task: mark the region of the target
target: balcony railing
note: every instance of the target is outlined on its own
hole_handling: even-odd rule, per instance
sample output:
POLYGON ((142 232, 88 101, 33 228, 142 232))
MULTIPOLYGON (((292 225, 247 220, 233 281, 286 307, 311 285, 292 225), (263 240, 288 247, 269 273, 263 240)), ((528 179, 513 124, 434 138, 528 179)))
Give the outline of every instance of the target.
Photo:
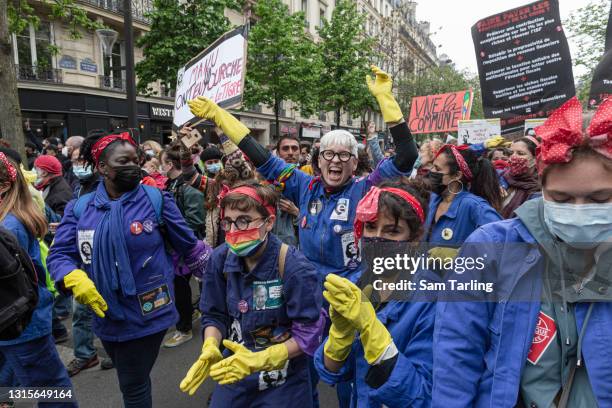
POLYGON ((23 65, 16 65, 16 71, 18 80, 23 81, 27 81, 46 82, 62 84, 62 71, 58 69, 37 66, 23 65))
POLYGON ((104 89, 117 91, 122 92, 126 92, 126 86, 125 82, 123 78, 117 77, 99 75, 99 82, 100 88, 104 89))
MULTIPOLYGON (((151 0, 132 0, 132 13, 133 19, 144 23, 149 24, 150 20, 144 15, 152 10, 152 4, 151 0)), ((123 0, 78 0, 84 3, 99 7, 105 10, 120 14, 123 14, 123 0)))

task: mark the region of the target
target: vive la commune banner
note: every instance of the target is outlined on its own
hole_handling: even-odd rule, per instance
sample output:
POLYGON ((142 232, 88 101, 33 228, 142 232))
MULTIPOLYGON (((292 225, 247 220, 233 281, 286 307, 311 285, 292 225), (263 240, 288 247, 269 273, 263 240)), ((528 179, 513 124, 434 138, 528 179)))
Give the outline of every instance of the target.
POLYGON ((415 134, 424 133, 431 133, 457 131, 459 120, 467 120, 470 118, 473 96, 472 89, 462 91, 449 93, 415 97, 412 100, 409 119, 408 123, 411 133, 415 134))
POLYGON ((206 49, 200 53, 178 71, 173 122, 176 130, 188 122, 202 121, 192 115, 187 102, 199 96, 204 96, 213 100, 221 107, 226 109, 240 105, 242 100, 246 70, 246 61, 247 43, 245 26, 241 26, 224 34, 206 49))

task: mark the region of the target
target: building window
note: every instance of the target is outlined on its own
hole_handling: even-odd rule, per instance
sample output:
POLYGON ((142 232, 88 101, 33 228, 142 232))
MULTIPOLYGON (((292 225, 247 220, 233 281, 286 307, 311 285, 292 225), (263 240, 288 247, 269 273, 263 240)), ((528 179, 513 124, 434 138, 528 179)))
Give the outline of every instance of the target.
POLYGON ((16 48, 15 57, 15 65, 34 66, 48 69, 52 68, 52 55, 49 46, 53 44, 52 35, 51 24, 48 22, 41 21, 36 29, 32 23, 20 33, 13 35, 14 44, 16 48))
POLYGON ((308 0, 301 0, 301 10, 304 14, 305 22, 306 27, 309 27, 309 23, 308 6, 308 0))
POLYGON ((319 116, 319 120, 324 122, 327 121, 327 116, 326 112, 322 111, 320 111, 319 116))
POLYGON ((326 17, 326 7, 322 4, 320 2, 319 13, 319 27, 322 28, 326 17))
POLYGON ((110 57, 103 56, 103 77, 101 86, 104 88, 109 88, 121 90, 125 90, 125 85, 123 79, 122 67, 123 63, 122 43, 116 41, 112 49, 112 53, 110 57))

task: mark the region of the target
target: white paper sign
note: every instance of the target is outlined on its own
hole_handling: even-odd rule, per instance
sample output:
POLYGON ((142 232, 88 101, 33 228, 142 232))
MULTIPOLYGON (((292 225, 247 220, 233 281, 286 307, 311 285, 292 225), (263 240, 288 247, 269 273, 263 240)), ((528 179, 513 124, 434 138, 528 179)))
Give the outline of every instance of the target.
POLYGON ((224 108, 234 107, 241 104, 244 87, 244 81, 246 70, 246 53, 247 43, 245 33, 245 27, 241 26, 224 34, 205 50, 199 54, 178 71, 173 123, 176 129, 187 123, 201 120, 191 113, 187 102, 199 96, 208 97, 224 108))
POLYGON ((474 144, 481 143, 494 136, 501 134, 501 129, 500 118, 494 119, 466 120, 458 120, 458 145, 467 144, 474 144))

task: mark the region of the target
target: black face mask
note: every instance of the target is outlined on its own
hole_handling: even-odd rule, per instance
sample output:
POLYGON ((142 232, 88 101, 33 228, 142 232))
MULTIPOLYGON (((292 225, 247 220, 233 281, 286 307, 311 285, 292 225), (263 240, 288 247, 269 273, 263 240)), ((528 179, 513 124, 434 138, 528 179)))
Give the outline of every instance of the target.
POLYGON ((363 237, 362 240, 362 244, 367 246, 368 245, 384 243, 396 243, 401 244, 401 243, 405 244, 409 242, 408 240, 394 240, 386 238, 380 237, 363 237))
POLYGON ((127 165, 123 166, 112 167, 115 172, 115 177, 111 180, 119 192, 123 193, 131 191, 136 188, 139 184, 142 177, 141 168, 136 165, 127 165))
POLYGON ((443 184, 442 185, 442 181, 444 174, 439 172, 431 171, 427 174, 427 179, 430 185, 432 192, 440 195, 446 190, 447 186, 443 184))

